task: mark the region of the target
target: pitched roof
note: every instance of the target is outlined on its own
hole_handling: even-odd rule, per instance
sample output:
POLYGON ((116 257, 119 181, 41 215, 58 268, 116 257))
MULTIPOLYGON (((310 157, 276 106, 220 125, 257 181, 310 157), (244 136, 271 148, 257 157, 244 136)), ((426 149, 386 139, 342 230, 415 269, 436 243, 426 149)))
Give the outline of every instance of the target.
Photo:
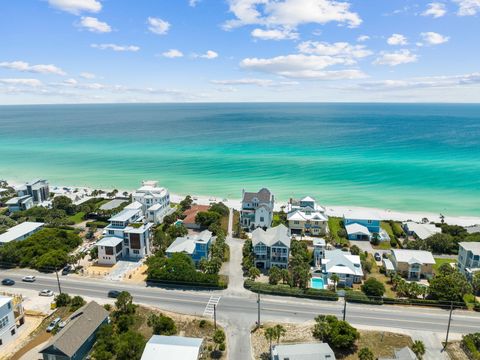
POLYGON ((476 233, 480 233, 480 224, 475 224, 477 225, 474 225, 466 227, 466 229, 469 234, 476 233))
POLYGON ((367 227, 363 226, 363 225, 355 223, 347 225, 346 224, 345 228, 348 235, 355 234, 360 234, 370 236, 371 234, 367 227))
POLYGON ((13 227, 8 229, 4 234, 0 234, 0 243, 4 243, 16 240, 19 238, 24 236, 29 233, 39 229, 45 224, 41 222, 24 222, 13 227))
POLYGON ((417 237, 423 240, 435 234, 440 233, 442 232, 441 228, 436 227, 434 224, 424 224, 412 222, 407 222, 403 225, 409 230, 407 231, 415 233, 417 237))
POLYGON ((466 250, 476 254, 480 254, 480 242, 460 242, 459 245, 463 247, 466 250))
POLYGON ((306 220, 315 221, 327 221, 327 220, 326 216, 319 211, 314 211, 313 209, 307 208, 311 211, 310 214, 307 214, 306 208, 302 208, 304 209, 299 209, 289 213, 287 216, 288 221, 289 220, 298 221, 308 221, 306 220))
POLYGON ((118 245, 120 243, 122 243, 123 239, 118 237, 104 237, 95 244, 97 246, 103 246, 114 247, 118 245))
POLYGON ((344 214, 344 218, 346 219, 359 220, 380 220, 380 216, 379 215, 376 211, 368 210, 364 210, 350 209, 352 210, 347 210, 344 214))
POLYGON ((104 308, 95 302, 93 300, 76 311, 70 316, 66 326, 54 336, 44 348, 39 353, 49 353, 49 349, 52 347, 69 357, 73 357, 80 348, 105 320, 109 314, 104 308))
POLYGON ((267 203, 271 201, 272 194, 271 193, 267 188, 263 188, 256 192, 244 192, 242 202, 251 202, 255 197, 259 199, 260 202, 267 202, 267 203))
POLYGON ((254 246, 261 242, 267 246, 271 246, 276 243, 280 241, 289 248, 291 243, 291 239, 288 235, 288 228, 282 224, 275 227, 267 229, 266 231, 260 228, 255 229, 252 233, 252 245, 254 246))
POLYGON ((203 341, 203 338, 195 338, 176 336, 169 336, 153 335, 147 343, 142 355, 141 360, 171 359, 180 360, 198 360, 203 341))
POLYGON ((411 264, 415 263, 426 264, 435 264, 435 261, 431 252, 422 250, 395 249, 392 249, 391 251, 397 262, 403 262, 411 264))
POLYGON ((322 262, 325 264, 325 268, 326 272, 331 273, 350 274, 352 275, 363 276, 363 270, 362 270, 360 257, 357 255, 352 255, 350 252, 337 249, 338 250, 329 250, 325 251, 325 258, 322 262))
POLYGON ((208 211, 209 207, 210 206, 204 205, 192 205, 191 208, 184 211, 183 214, 186 217, 183 219, 183 223, 188 224, 195 224, 195 218, 198 212, 201 212, 208 211))
POLYGON ((208 243, 212 238, 212 232, 208 231, 209 230, 204 230, 199 234, 191 236, 181 237, 176 238, 176 240, 167 248, 166 253, 176 253, 181 252, 189 254, 193 254, 195 247, 197 243, 208 243))
POLYGON ((325 360, 323 359, 335 360, 335 356, 333 351, 327 343, 305 343, 301 344, 286 344, 276 345, 272 348, 272 352, 273 360, 325 360))

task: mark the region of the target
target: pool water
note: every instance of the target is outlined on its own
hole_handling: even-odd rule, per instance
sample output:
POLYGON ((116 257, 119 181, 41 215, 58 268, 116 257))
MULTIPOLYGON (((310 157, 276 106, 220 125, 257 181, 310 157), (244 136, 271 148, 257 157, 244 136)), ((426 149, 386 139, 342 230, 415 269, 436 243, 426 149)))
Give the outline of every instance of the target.
POLYGON ((311 288, 316 289, 324 289, 324 282, 322 278, 312 278, 311 281, 311 288))

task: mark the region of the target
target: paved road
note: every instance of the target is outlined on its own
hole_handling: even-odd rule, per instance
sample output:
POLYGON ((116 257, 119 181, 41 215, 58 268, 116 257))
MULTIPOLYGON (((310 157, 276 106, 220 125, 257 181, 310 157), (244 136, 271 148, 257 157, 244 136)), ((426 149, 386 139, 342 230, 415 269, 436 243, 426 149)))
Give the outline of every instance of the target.
MULTIPOLYGON (((61 278, 62 291, 76 295, 88 296, 94 298, 105 298, 110 288, 129 291, 133 295, 135 302, 159 307, 167 310, 201 316, 211 295, 222 295, 218 307, 218 319, 236 339, 230 348, 231 359, 251 359, 248 335, 247 334, 256 321, 257 313, 256 295, 252 294, 237 296, 219 291, 200 291, 170 290, 131 284, 116 284, 102 280, 93 281, 69 275, 61 278)), ((362 326, 374 326, 392 329, 403 329, 441 333, 445 332, 448 321, 448 311, 440 309, 391 306, 376 306, 348 304, 346 319, 352 324, 362 326)), ((312 319, 319 314, 332 314, 340 317, 344 303, 279 297, 262 296, 261 305, 262 321, 295 322, 304 322, 312 319)), ((18 282, 13 287, 39 290, 44 288, 57 289, 56 275, 38 274, 36 283, 24 283, 20 281, 23 275, 32 272, 28 270, 1 270, 0 276, 12 278, 18 282)), ((480 331, 480 314, 457 310, 453 314, 451 332, 460 334, 480 331)))

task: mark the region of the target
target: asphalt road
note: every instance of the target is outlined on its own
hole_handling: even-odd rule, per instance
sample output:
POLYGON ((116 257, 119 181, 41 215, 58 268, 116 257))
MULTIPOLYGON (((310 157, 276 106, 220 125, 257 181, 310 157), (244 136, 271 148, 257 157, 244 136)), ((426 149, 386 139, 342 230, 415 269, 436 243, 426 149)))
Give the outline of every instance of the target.
MULTIPOLYGON (((221 291, 197 291, 159 288, 79 278, 74 275, 60 276, 62 291, 74 295, 88 296, 94 298, 106 298, 108 290, 114 289, 129 291, 136 302, 176 312, 202 316, 206 305, 211 295, 221 296, 217 309, 217 320, 236 336, 243 336, 242 340, 229 349, 233 359, 250 359, 250 347, 245 345, 249 343, 248 334, 257 319, 257 296, 251 293, 246 296, 229 295, 221 291)), ((447 327, 449 311, 440 309, 379 305, 347 304, 346 320, 355 325, 371 326, 395 329, 402 329, 433 332, 445 332, 447 327)), ((333 302, 269 296, 261 296, 261 321, 300 322, 311 320, 318 314, 331 314, 342 317, 343 301, 333 302)), ((39 290, 46 288, 59 292, 55 274, 40 274, 27 270, 1 270, 0 277, 14 279, 17 283, 9 289, 21 288, 39 290), (34 274, 38 277, 35 283, 25 283, 20 280, 26 274, 34 274)), ((452 316, 451 332, 462 334, 480 331, 480 314, 455 309, 452 316)))

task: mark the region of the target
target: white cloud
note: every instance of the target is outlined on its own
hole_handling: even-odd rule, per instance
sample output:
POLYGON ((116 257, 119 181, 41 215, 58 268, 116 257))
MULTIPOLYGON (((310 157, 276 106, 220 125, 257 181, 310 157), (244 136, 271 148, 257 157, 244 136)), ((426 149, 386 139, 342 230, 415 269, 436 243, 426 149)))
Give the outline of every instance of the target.
POLYGON ((83 72, 81 74, 80 72, 80 76, 83 78, 88 79, 93 79, 97 76, 95 74, 87 72, 83 72))
POLYGON ((88 17, 81 17, 80 21, 79 26, 84 28, 88 30, 88 31, 100 33, 107 33, 112 31, 111 27, 105 22, 100 21, 96 18, 86 16, 88 17))
POLYGON ((167 34, 171 26, 172 25, 168 22, 159 18, 152 17, 148 17, 147 22, 149 26, 148 27, 148 28, 151 32, 159 35, 163 35, 167 34))
POLYGON ((29 78, 2 78, 4 79, 0 79, 0 83, 6 84, 9 85, 17 85, 33 87, 39 87, 43 85, 41 81, 37 79, 29 78))
POLYGON ((431 3, 427 4, 427 9, 420 15, 425 16, 431 16, 435 18, 438 18, 444 16, 447 12, 445 4, 436 2, 431 3))
POLYGON ((298 54, 279 56, 272 58, 246 58, 241 61, 240 66, 245 69, 274 74, 288 78, 307 79, 325 80, 342 79, 352 79, 365 77, 364 73, 355 69, 351 69, 332 71, 323 71, 329 66, 341 64, 352 64, 351 60, 339 57, 298 54))
POLYGON ((404 35, 400 34, 393 34, 387 39, 387 43, 390 45, 404 45, 408 44, 407 39, 404 35))
POLYGON ((366 57, 373 53, 367 49, 365 45, 352 45, 346 42, 339 42, 333 43, 310 41, 306 41, 299 44, 298 47, 299 52, 306 54, 318 55, 323 56, 333 56, 342 57, 348 59, 356 59, 366 57))
POLYGON ((199 0, 189 0, 189 6, 194 7, 201 1, 199 0))
POLYGON ((415 78, 406 80, 386 80, 366 82, 358 85, 362 88, 370 90, 397 90, 417 88, 447 87, 480 84, 480 73, 475 73, 450 76, 439 76, 415 78))
POLYGON ((162 52, 162 56, 169 58, 177 58, 182 57, 184 56, 182 52, 176 49, 171 49, 167 51, 163 53, 162 52))
POLYGON ((103 50, 108 49, 119 52, 137 52, 140 48, 140 47, 133 45, 126 45, 106 44, 91 44, 91 47, 103 50))
POLYGON ((77 80, 76 80, 72 78, 64 80, 64 82, 66 85, 70 85, 74 86, 78 84, 77 80))
POLYGON ((374 64, 384 65, 395 66, 402 64, 411 63, 417 61, 417 55, 412 53, 411 51, 406 49, 402 49, 394 52, 381 52, 379 57, 374 61, 374 64))
POLYGON ((254 37, 263 40, 279 40, 292 39, 296 39, 300 36, 297 32, 287 29, 269 29, 263 30, 265 29, 255 28, 250 34, 254 37))
POLYGON ((218 53, 212 50, 208 50, 205 54, 198 55, 198 57, 208 59, 214 59, 218 57, 219 56, 218 53))
POLYGON ((357 40, 359 42, 364 42, 369 40, 370 38, 370 36, 366 35, 362 35, 358 37, 357 40))
POLYGON ((102 5, 99 1, 95 0, 48 0, 48 2, 51 6, 60 10, 68 12, 73 14, 78 15, 82 12, 89 12, 98 13, 102 9, 102 5))
POLYGON ((460 16, 472 16, 477 14, 480 10, 480 0, 455 0, 453 1, 457 3, 459 7, 457 14, 460 16))
POLYGON ((29 63, 22 61, 15 61, 11 62, 1 62, 0 67, 23 72, 27 72, 47 74, 66 75, 66 73, 60 68, 52 64, 46 64, 30 65, 29 63))
POLYGON ((336 22, 353 27, 359 26, 362 21, 357 13, 350 11, 350 3, 333 0, 285 0, 281 1, 273 0, 228 0, 230 12, 234 14, 235 18, 224 23, 224 28, 228 30, 245 25, 260 25, 264 26, 269 30, 277 28, 282 29, 294 29, 300 25, 310 23, 325 24, 331 22, 336 22))
POLYGON ((448 42, 449 38, 438 33, 434 32, 425 32, 420 34, 422 38, 427 44, 432 45, 437 45, 448 42))
POLYGON ((246 78, 242 78, 244 79, 226 80, 212 80, 211 83, 219 85, 254 85, 263 87, 272 85, 273 81, 268 79, 246 78))

